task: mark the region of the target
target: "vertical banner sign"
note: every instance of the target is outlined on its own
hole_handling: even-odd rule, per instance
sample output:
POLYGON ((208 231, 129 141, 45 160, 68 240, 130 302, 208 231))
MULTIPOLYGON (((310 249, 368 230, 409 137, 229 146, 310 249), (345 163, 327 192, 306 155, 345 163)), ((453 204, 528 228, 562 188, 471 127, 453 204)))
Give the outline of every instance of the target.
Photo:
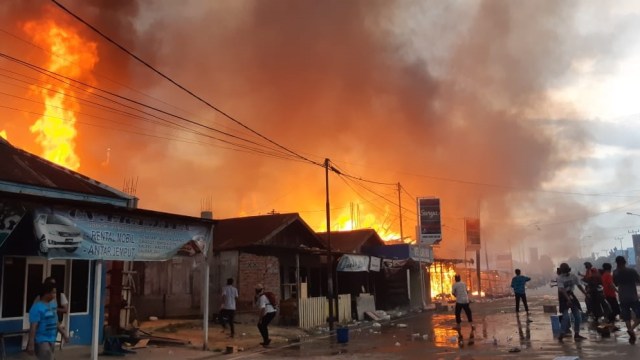
POLYGON ((466 246, 467 251, 477 251, 481 249, 480 230, 480 220, 476 218, 466 218, 465 221, 466 246))
POLYGON ((640 234, 633 234, 632 237, 633 246, 635 259, 636 263, 636 269, 640 269, 640 234))
POLYGON ((428 245, 437 244, 442 240, 440 200, 437 198, 418 198, 418 214, 420 234, 420 245, 428 245))

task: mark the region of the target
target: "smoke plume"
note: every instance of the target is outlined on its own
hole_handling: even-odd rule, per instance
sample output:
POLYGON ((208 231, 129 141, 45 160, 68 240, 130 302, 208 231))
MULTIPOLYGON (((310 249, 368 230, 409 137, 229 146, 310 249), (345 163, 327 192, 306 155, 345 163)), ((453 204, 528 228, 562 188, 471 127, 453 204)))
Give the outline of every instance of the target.
MULTIPOLYGON (((572 80, 572 66, 576 60, 607 54, 611 34, 583 32, 577 25, 580 7, 591 6, 573 1, 545 1, 527 2, 499 1, 463 2, 303 0, 184 2, 106 1, 69 2, 68 7, 168 75, 265 135, 320 162, 326 157, 349 173, 382 182, 400 183, 411 195, 441 197, 444 237, 438 257, 462 258, 463 217, 482 217, 483 239, 491 253, 525 242, 535 242, 542 252, 564 257, 575 254, 576 232, 581 230, 582 221, 538 229, 530 224, 549 223, 586 213, 588 209, 571 198, 538 191, 589 150, 589 137, 577 123, 569 138, 548 122, 560 112, 580 115, 579 110, 550 98, 549 90, 572 80)), ((313 228, 324 231, 324 171, 319 167, 227 150, 220 142, 213 147, 88 126, 80 129, 82 164, 80 171, 118 188, 124 177, 139 176, 138 196, 142 207, 197 216, 200 199, 212 195, 214 217, 221 218, 278 211, 300 212, 313 228), (110 155, 109 167, 101 166, 107 147, 110 155)), ((99 85, 214 126, 240 131, 238 127, 184 94, 75 22, 87 37, 100 42, 99 85), (141 97, 132 88, 156 98, 141 97)), ((361 199, 334 174, 330 179, 333 216, 348 212, 349 202, 360 202, 363 213, 374 213, 378 222, 389 222, 398 233, 397 207, 360 188, 361 199)), ((49 14, 73 22, 57 9, 45 7, 39 2, 10 2, 2 8, 3 23, 49 14)), ((416 211, 403 212, 404 234, 414 237, 416 211)), ((384 196, 397 202, 393 188, 366 184, 384 196)), ((158 130, 154 135, 193 140, 188 134, 158 130)), ((412 211, 416 206, 405 193, 402 205, 412 211)), ((138 119, 127 119, 128 126, 143 126, 138 119)))

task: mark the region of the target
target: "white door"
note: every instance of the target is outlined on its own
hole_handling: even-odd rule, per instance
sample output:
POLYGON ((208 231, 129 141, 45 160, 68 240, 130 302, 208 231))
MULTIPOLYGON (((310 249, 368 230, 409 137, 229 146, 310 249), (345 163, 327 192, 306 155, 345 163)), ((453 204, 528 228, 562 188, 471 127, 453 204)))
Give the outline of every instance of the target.
MULTIPOLYGON (((50 276, 55 277, 58 291, 64 291, 68 285, 67 282, 67 268, 65 260, 49 260, 33 257, 35 258, 27 258, 26 269, 24 302, 23 329, 29 329, 30 325, 29 320, 29 311, 34 301, 39 294, 44 279, 50 276)), ((23 347, 26 347, 27 337, 23 337, 23 347)))

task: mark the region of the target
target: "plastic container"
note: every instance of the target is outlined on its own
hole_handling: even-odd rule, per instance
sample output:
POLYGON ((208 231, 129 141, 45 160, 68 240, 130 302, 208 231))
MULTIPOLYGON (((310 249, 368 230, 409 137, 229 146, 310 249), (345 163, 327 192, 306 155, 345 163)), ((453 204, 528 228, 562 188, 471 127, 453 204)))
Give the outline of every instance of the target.
POLYGON ((336 332, 337 340, 338 343, 348 343, 349 339, 349 329, 346 327, 340 327, 342 328, 337 328, 336 332))
POLYGON ((550 317, 552 329, 553 334, 560 333, 561 329, 561 327, 560 316, 556 315, 551 315, 550 317))

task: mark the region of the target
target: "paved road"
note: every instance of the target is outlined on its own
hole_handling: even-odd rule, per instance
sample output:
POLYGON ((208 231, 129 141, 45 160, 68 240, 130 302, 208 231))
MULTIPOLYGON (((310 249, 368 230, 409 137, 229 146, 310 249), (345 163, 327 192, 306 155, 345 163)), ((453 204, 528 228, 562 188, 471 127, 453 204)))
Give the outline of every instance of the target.
POLYGON ((333 337, 316 338, 291 346, 272 349, 255 353, 250 352, 227 356, 231 359, 280 358, 302 357, 310 359, 336 358, 355 359, 430 359, 455 360, 524 359, 554 359, 560 356, 577 356, 581 359, 594 359, 635 358, 640 355, 640 344, 629 345, 627 331, 620 331, 609 338, 602 338, 594 332, 589 332, 584 325, 581 333, 589 339, 576 343, 571 339, 561 343, 554 339, 551 330, 549 314, 543 313, 543 304, 555 304, 555 295, 547 289, 543 289, 548 295, 530 293, 531 323, 526 322, 526 317, 521 314, 520 319, 514 314, 513 298, 503 299, 490 302, 472 304, 476 326, 474 344, 469 344, 470 326, 466 324, 462 327, 462 333, 465 340, 463 345, 458 344, 453 312, 427 312, 413 315, 377 330, 370 328, 350 330, 350 340, 348 344, 337 344, 333 337), (397 327, 402 323, 407 327, 397 327), (420 334, 419 338, 411 334, 420 334), (421 337, 426 334, 427 340, 421 337))
MULTIPOLYGON (((338 344, 333 336, 312 336, 300 342, 287 345, 277 345, 267 349, 253 347, 236 354, 224 355, 218 352, 205 352, 190 348, 152 347, 138 351, 136 355, 128 355, 124 358, 141 360, 146 359, 160 360, 167 359, 207 359, 223 357, 227 359, 270 359, 294 358, 317 359, 365 359, 369 360, 396 359, 473 360, 506 359, 554 359, 560 356, 577 356, 581 359, 605 359, 610 360, 639 358, 640 354, 640 344, 630 345, 625 329, 607 338, 601 338, 594 332, 589 332, 584 325, 582 334, 589 339, 576 343, 571 339, 561 343, 554 339, 551 330, 549 314, 543 313, 543 304, 555 304, 556 294, 548 288, 529 293, 532 323, 527 323, 524 315, 519 318, 514 314, 513 298, 471 304, 476 327, 473 345, 469 341, 471 329, 467 323, 462 328, 464 342, 461 347, 457 340, 458 333, 453 328, 455 324, 453 312, 427 312, 415 314, 379 328, 367 327, 350 330, 350 341, 346 344, 338 344), (421 334, 415 337, 411 334, 421 334)), ((88 347, 64 349, 59 358, 71 360, 88 359, 88 347)), ((23 353, 10 357, 14 359, 34 359, 23 353)))

